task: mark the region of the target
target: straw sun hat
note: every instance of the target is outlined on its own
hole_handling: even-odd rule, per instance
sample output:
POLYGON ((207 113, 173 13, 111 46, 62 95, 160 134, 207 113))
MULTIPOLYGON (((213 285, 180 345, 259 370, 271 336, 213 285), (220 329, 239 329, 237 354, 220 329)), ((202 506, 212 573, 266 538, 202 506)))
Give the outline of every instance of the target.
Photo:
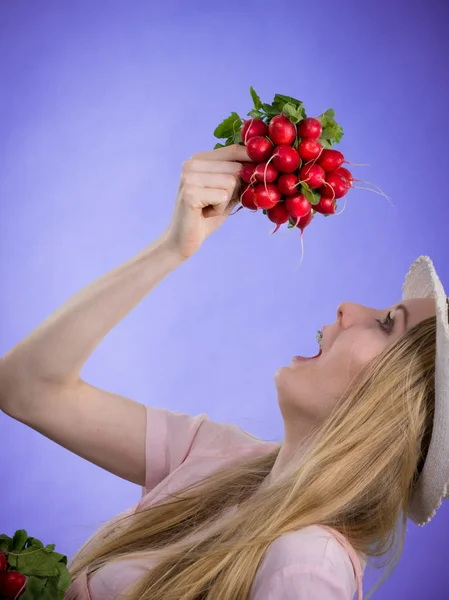
POLYGON ((437 326, 435 377, 435 410, 432 434, 428 452, 421 474, 412 492, 407 516, 419 526, 423 526, 431 520, 441 505, 443 500, 449 498, 449 343, 448 300, 442 284, 429 257, 421 256, 412 265, 406 277, 403 287, 403 300, 430 297, 435 298, 437 326))

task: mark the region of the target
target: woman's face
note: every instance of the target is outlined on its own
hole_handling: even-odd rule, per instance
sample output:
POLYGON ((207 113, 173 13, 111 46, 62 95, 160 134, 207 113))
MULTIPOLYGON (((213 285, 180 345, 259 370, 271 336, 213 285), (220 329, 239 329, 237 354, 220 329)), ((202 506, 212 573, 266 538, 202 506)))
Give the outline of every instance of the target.
POLYGON ((328 416, 348 385, 361 369, 401 337, 410 328, 429 317, 435 316, 435 302, 433 298, 408 300, 383 310, 378 310, 347 302, 342 303, 338 308, 336 322, 323 328, 322 353, 319 357, 307 360, 294 359, 290 365, 279 370, 275 378, 281 412, 285 418, 302 421, 306 419, 311 423, 318 423, 328 416))

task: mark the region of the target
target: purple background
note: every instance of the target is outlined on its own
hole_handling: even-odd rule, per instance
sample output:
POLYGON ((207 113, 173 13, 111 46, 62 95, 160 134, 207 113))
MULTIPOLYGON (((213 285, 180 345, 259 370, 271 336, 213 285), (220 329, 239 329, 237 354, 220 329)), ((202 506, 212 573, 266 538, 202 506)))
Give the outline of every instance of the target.
MULTIPOLYGON (((210 2, 120 2, 89 2, 2 2, 0 9, 0 271, 0 355, 11 348, 76 291, 142 249, 163 231, 170 218, 182 162, 195 152, 212 148, 214 127, 234 109, 243 115, 250 109, 249 85, 253 85, 266 102, 277 92, 301 98, 310 116, 333 106, 346 133, 339 148, 354 162, 371 164, 356 171, 360 178, 375 182, 393 198, 395 209, 382 197, 362 191, 351 191, 345 212, 337 218, 317 218, 305 234, 305 260, 298 271, 300 248, 298 234, 283 231, 270 238, 271 223, 260 215, 240 212, 206 243, 201 252, 175 273, 110 333, 85 366, 81 375, 93 384, 149 404, 195 414, 205 411, 212 419, 236 424, 265 439, 282 439, 283 431, 272 375, 295 354, 316 352, 315 332, 322 324, 334 321, 337 304, 345 299, 382 308, 398 301, 405 272, 419 254, 431 255, 443 281, 449 286, 449 262, 447 256, 447 160, 449 87, 447 73, 449 11, 444 1, 310 2, 224 2, 212 8, 210 2)), ((20 527, 70 556, 98 525, 139 500, 140 489, 111 475, 73 455, 24 426, 1 415, 0 420, 2 501, 0 532, 11 533, 20 527)), ((448 598, 447 532, 449 524, 449 505, 443 505, 435 520, 422 530, 410 523, 402 561, 393 576, 374 597, 386 599, 448 598)), ((372 586, 373 576, 365 576, 365 592, 372 586)))

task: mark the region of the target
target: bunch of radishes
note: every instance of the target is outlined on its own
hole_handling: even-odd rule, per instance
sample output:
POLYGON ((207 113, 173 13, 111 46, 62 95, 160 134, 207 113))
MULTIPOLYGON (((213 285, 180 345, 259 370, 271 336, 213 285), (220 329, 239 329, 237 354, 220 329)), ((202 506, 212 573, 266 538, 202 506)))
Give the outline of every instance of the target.
POLYGON ((58 600, 62 599, 71 582, 71 578, 67 568, 67 557, 61 553, 55 552, 55 544, 44 544, 36 538, 29 536, 26 530, 22 529, 16 531, 12 538, 5 534, 0 534, 0 600, 58 600))
POLYGON ((261 209, 276 226, 274 234, 282 224, 289 222, 289 227, 298 227, 302 233, 317 212, 327 216, 336 214, 336 200, 345 196, 353 184, 352 174, 342 166, 346 161, 342 153, 330 148, 334 143, 338 143, 343 135, 343 130, 334 120, 335 112, 331 109, 316 118, 308 118, 301 102, 293 98, 277 94, 272 104, 263 104, 255 91, 251 87, 254 109, 248 113, 250 120, 243 120, 234 112, 213 132, 219 139, 226 138, 226 144, 217 144, 215 148, 236 143, 245 145, 252 163, 245 163, 241 172, 243 183, 240 198, 241 206, 254 211, 261 209))
POLYGON ((8 570, 8 561, 6 556, 4 553, 0 553, 0 599, 14 600, 22 595, 26 588, 26 583, 27 579, 26 576, 15 570, 8 570))

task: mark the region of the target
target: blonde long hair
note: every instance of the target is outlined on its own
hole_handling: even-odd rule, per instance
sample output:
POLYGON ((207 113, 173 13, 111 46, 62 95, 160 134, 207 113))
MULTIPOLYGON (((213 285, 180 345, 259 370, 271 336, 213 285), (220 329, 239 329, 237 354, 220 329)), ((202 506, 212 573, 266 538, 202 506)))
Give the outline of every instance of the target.
POLYGON ((69 569, 73 579, 88 565, 90 574, 111 561, 154 556, 157 564, 135 584, 125 597, 130 600, 247 600, 258 568, 270 545, 281 535, 312 525, 327 525, 342 533, 361 556, 383 559, 381 567, 391 564, 390 575, 396 566, 403 550, 408 499, 428 449, 433 419, 436 324, 435 317, 416 325, 390 348, 371 362, 351 384, 330 416, 320 428, 306 458, 301 464, 269 487, 258 489, 274 465, 280 446, 262 457, 244 458, 148 508, 124 518, 118 529, 116 521, 95 534, 74 557, 69 569), (188 541, 188 537, 211 524, 215 525, 200 540, 188 541), (230 517, 222 514, 232 507, 238 507, 230 517))

